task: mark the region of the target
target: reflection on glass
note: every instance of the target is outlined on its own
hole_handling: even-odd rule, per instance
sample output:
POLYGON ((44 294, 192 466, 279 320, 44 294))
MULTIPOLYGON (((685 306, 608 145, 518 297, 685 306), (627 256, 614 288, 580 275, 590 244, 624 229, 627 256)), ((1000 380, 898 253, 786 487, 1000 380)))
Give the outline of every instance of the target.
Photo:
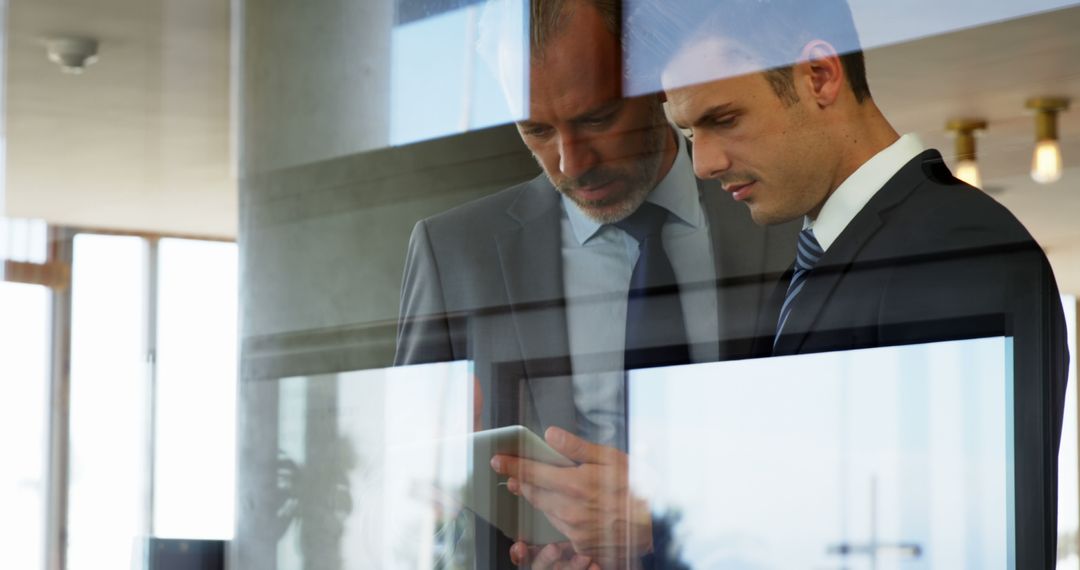
POLYGON ((236 244, 172 239, 163 239, 159 247, 156 421, 154 504, 154 534, 159 537, 229 539, 233 536, 235 430, 237 271, 236 244))
POLYGON ((400 145, 510 122, 523 116, 525 92, 522 86, 525 81, 523 60, 528 54, 524 32, 525 8, 523 0, 494 0, 487 5, 475 4, 396 26, 393 32, 391 95, 391 144, 400 145))
POLYGON ((147 371, 144 350, 146 244, 141 238, 81 234, 75 238, 72 290, 71 393, 71 444, 68 555, 68 570, 128 569, 134 567, 139 539, 147 534, 147 487, 147 371))
MULTIPOLYGON (((1054 10, 1076 5, 1077 0, 1028 0, 1024 2, 985 2, 981 0, 956 0, 945 3, 934 0, 910 0, 903 2, 883 3, 876 0, 849 0, 862 48, 866 50, 1054 10)), ((625 57, 628 74, 625 95, 635 96, 660 90, 656 69, 660 62, 651 60, 649 43, 671 41, 682 32, 670 29, 670 19, 662 17, 664 7, 672 5, 666 0, 625 0, 624 9, 626 27, 624 31, 625 57)), ((800 56, 797 52, 759 62, 758 70, 792 64, 800 56)), ((707 14, 715 5, 715 0, 691 0, 680 4, 682 10, 698 10, 692 13, 707 14)), ((746 30, 761 40, 765 36, 760 22, 738 22, 735 27, 746 30)), ((724 77, 702 65, 694 82, 703 82, 724 77)), ((858 47, 833 40, 838 52, 842 53, 858 47)), ((784 33, 773 29, 771 33, 784 33)))
POLYGON ((47 417, 49 293, 45 287, 0 282, 0 377, 3 388, 0 397, 0 445, 3 467, 0 471, 0 503, 4 512, 0 519, 0 542, 3 546, 4 567, 33 569, 44 568, 44 529, 47 447, 47 417))
POLYGON ((274 511, 276 519, 242 522, 263 530, 282 529, 275 543, 278 567, 403 568, 464 568, 468 551, 459 545, 467 526, 461 520, 460 494, 466 478, 465 455, 447 452, 441 441, 469 433, 472 416, 472 377, 470 364, 461 362, 295 378, 248 384, 247 390, 276 389, 279 401, 278 444, 278 484, 282 502, 274 511))
POLYGON ((631 480, 637 492, 648 498, 654 511, 672 514, 681 521, 673 531, 683 547, 682 558, 696 568, 894 568, 1004 568, 1013 565, 1011 339, 997 338, 636 371, 630 378, 631 480))

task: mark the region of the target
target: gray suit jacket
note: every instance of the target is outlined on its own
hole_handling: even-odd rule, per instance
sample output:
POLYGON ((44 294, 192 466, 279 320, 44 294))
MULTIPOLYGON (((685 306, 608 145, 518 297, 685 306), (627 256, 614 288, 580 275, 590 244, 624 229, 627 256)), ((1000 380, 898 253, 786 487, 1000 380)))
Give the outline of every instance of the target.
MULTIPOLYGON (((483 420, 485 428, 520 423, 541 434, 550 425, 576 431, 560 248, 560 196, 543 174, 533 180, 418 222, 411 235, 402 290, 396 365, 470 359, 475 362, 475 372, 484 393, 483 420)), ((752 339, 757 319, 779 277, 793 258, 798 224, 764 228, 754 225, 745 206, 735 202, 714 183, 699 182, 710 230, 718 278, 717 291, 720 316, 721 360, 754 356, 752 339)))
MULTIPOLYGON (((418 222, 410 239, 403 284, 395 364, 399 365, 472 359, 483 396, 482 423, 485 428, 522 424, 540 434, 553 425, 578 433, 562 273, 560 196, 543 174, 535 179, 418 222)), ((721 358, 755 357, 753 337, 759 309, 766 307, 768 295, 793 257, 798 225, 765 229, 754 225, 745 206, 735 202, 715 183, 699 183, 712 240, 720 319, 721 358)), ((474 546, 477 568, 512 568, 509 556, 510 541, 478 520, 474 546)), ((670 530, 661 520, 654 524, 654 539, 659 549, 670 530)), ((670 557, 665 546, 662 553, 649 559, 670 557)))

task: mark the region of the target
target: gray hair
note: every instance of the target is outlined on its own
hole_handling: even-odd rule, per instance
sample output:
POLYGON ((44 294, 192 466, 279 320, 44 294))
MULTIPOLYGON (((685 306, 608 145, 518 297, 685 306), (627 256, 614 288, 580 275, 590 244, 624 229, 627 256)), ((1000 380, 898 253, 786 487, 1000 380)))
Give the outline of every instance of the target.
POLYGON ((582 5, 591 6, 598 11, 606 27, 621 45, 621 0, 486 0, 480 17, 476 48, 481 58, 497 77, 513 116, 525 117, 523 106, 527 99, 528 71, 529 60, 539 57, 555 38, 563 32, 566 24, 574 9, 582 5))
POLYGON ((561 33, 566 21, 572 14, 577 5, 584 3, 593 7, 600 15, 608 31, 617 39, 621 39, 621 0, 530 0, 530 39, 533 56, 541 55, 552 40, 561 33))

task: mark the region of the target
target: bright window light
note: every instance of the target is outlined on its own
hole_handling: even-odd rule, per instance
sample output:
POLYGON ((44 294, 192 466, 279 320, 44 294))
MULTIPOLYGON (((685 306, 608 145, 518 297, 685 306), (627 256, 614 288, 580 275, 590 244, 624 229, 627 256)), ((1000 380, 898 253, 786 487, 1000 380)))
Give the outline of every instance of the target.
POLYGON ((47 450, 49 292, 45 287, 0 282, 0 362, 0 447, 3 451, 3 467, 0 471, 0 504, 4 514, 0 518, 0 542, 3 546, 3 566, 9 568, 44 569, 45 498, 47 450))
POLYGON ((47 225, 43 220, 4 218, 0 217, 0 259, 36 263, 45 263, 47 254, 47 225))
POLYGON ((83 234, 75 237, 72 291, 71 390, 71 445, 68 554, 68 570, 141 569, 141 543, 147 533, 148 415, 148 370, 145 359, 145 294, 146 242, 139 238, 83 234))
POLYGON ((232 539, 234 518, 237 301, 237 249, 235 244, 173 239, 161 240, 159 254, 158 353, 156 415, 154 534, 160 538, 232 539))

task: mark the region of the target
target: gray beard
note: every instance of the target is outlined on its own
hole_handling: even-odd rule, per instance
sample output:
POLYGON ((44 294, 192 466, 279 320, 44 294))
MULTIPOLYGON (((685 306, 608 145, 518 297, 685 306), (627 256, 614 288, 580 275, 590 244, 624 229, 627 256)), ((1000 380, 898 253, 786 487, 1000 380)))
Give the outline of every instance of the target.
POLYGON ((671 132, 664 127, 649 131, 645 144, 646 151, 638 162, 630 175, 625 180, 629 189, 627 193, 617 198, 617 202, 613 204, 597 203, 579 199, 571 192, 572 188, 565 185, 556 186, 557 190, 572 201, 587 217, 601 224, 612 224, 627 218, 639 208, 659 183, 659 174, 662 164, 664 138, 671 132))

